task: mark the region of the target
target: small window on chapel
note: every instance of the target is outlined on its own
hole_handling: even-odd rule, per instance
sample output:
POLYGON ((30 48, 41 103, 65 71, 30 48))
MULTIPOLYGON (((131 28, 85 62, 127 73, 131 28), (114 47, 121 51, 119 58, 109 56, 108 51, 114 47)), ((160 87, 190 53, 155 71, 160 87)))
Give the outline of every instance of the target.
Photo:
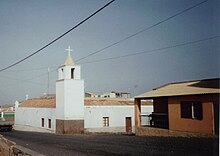
POLYGON ((48 119, 48 128, 51 128, 51 119, 48 119))
POLYGON ((109 127, 109 117, 103 117, 103 127, 109 127))
POLYGON ((74 79, 74 68, 72 68, 71 71, 71 79, 74 79))
POLYGON ((44 127, 44 118, 41 118, 41 126, 44 127))

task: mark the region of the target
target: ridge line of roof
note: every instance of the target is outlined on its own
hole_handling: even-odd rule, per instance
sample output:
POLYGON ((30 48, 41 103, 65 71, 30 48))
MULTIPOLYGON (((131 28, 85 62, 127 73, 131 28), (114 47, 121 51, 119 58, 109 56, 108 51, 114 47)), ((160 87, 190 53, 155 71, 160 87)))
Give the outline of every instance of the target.
POLYGON ((152 90, 156 90, 169 85, 173 84, 177 84, 186 83, 200 81, 205 81, 214 80, 218 80, 219 79, 220 81, 220 78, 219 78, 215 77, 217 78, 213 78, 198 80, 191 80, 179 82, 171 82, 160 86, 152 89, 152 90))

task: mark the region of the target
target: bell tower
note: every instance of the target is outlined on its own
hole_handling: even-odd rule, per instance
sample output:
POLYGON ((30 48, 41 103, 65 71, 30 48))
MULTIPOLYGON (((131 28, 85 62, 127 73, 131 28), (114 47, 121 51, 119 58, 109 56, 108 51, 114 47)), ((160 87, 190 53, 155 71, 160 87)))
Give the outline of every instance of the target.
POLYGON ((84 129, 84 82, 81 78, 81 74, 80 67, 79 65, 75 65, 70 53, 72 50, 69 45, 67 52, 68 50, 68 55, 66 59, 65 63, 58 68, 58 79, 56 82, 56 133, 61 134, 70 134, 83 133, 84 129))

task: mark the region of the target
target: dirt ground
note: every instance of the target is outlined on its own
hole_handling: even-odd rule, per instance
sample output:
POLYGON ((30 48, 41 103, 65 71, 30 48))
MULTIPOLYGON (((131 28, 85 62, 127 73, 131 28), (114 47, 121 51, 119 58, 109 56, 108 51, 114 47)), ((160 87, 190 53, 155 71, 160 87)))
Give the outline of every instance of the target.
POLYGON ((123 135, 60 135, 44 133, 14 131, 10 132, 0 132, 6 138, 17 143, 17 144, 33 150, 45 155, 50 156, 59 156, 66 155, 64 156, 79 155, 107 155, 138 156, 145 155, 143 156, 151 155, 188 156, 219 156, 219 138, 198 138, 168 137, 143 137, 123 135))

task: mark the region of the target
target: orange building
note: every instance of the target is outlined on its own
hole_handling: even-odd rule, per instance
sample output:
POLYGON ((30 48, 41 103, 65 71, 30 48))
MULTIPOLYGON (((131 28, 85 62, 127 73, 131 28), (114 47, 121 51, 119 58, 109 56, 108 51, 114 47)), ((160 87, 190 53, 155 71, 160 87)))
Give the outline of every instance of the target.
POLYGON ((136 135, 193 135, 197 134, 214 135, 219 135, 219 105, 220 89, 219 85, 220 79, 219 78, 215 79, 211 79, 195 81, 182 82, 176 83, 172 83, 162 86, 151 91, 140 95, 135 97, 135 121, 136 135), (147 118, 150 118, 150 123, 147 125, 142 125, 141 121, 143 117, 141 111, 141 102, 148 99, 153 99, 153 113, 147 118))

